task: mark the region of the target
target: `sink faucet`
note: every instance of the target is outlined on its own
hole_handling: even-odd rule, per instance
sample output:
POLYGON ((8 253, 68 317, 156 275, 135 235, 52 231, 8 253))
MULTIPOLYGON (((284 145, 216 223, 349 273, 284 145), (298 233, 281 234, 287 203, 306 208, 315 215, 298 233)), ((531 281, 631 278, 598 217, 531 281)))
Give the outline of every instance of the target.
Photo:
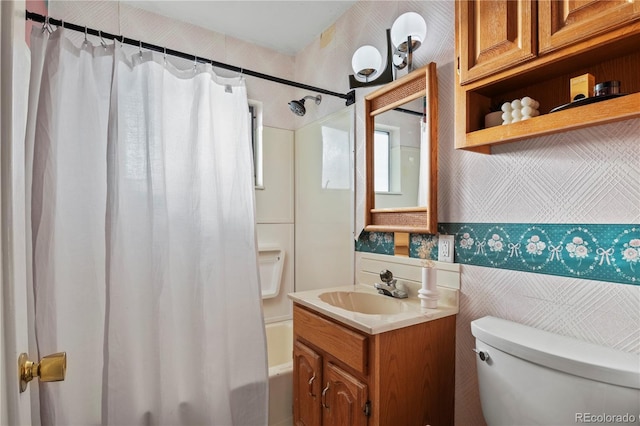
POLYGON ((380 278, 383 283, 375 283, 374 286, 379 292, 377 293, 396 298, 407 298, 408 296, 407 292, 396 287, 397 280, 393 276, 392 272, 387 270, 383 270, 380 274, 380 278))

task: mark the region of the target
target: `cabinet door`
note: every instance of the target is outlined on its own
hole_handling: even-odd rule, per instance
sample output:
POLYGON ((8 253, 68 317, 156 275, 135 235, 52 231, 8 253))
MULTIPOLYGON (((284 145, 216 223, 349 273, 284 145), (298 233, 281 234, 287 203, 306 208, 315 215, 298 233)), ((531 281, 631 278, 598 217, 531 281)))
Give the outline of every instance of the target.
POLYGON ((458 54, 460 73, 460 80, 462 84, 513 66, 528 60, 536 56, 536 8, 533 0, 456 0, 456 14, 458 54))
POLYGON ((320 426, 321 422, 321 410, 319 397, 321 392, 322 372, 322 360, 321 356, 307 346, 296 340, 294 346, 293 356, 294 362, 293 368, 294 386, 294 405, 293 409, 294 417, 294 424, 297 426, 320 426))
POLYGON ((366 405, 368 401, 368 389, 367 385, 338 367, 331 363, 326 363, 324 371, 324 382, 325 386, 322 392, 323 420, 323 426, 367 426, 368 414, 366 411, 366 405))
POLYGON ((597 36, 624 25, 630 21, 640 19, 640 3, 627 0, 549 0, 538 2, 539 48, 540 53, 547 53, 562 47, 597 36))

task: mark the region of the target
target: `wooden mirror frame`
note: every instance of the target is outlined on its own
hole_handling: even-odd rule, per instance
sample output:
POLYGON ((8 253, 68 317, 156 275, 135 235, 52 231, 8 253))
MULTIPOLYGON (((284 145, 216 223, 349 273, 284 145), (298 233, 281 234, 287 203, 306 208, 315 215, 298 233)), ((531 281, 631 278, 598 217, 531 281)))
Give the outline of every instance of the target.
POLYGON ((432 62, 373 92, 365 97, 365 131, 366 135, 365 146, 366 177, 365 214, 365 230, 371 232, 400 232, 437 234, 437 196, 438 180, 438 102, 436 64, 432 62), (375 195, 373 174, 374 162, 374 142, 375 116, 421 97, 426 97, 425 108, 426 121, 429 125, 430 139, 430 154, 429 181, 427 185, 427 207, 386 208, 382 209, 375 209, 375 195))

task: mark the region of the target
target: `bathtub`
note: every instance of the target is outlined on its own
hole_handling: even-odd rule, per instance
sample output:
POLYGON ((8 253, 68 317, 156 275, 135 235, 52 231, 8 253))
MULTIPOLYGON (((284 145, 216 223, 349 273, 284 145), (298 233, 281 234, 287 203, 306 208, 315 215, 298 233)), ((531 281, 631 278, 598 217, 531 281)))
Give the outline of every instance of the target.
POLYGON ((293 379, 292 377, 293 365, 292 353, 293 349, 293 322, 290 320, 281 322, 272 323, 265 326, 267 343, 269 374, 269 426, 291 426, 293 423, 293 415, 292 411, 293 403, 293 379))

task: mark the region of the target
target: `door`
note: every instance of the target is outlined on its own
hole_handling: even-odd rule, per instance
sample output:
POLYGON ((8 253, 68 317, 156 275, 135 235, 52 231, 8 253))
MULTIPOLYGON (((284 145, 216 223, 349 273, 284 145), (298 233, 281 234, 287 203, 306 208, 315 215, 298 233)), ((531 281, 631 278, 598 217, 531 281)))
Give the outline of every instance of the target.
POLYGON ((293 353, 294 363, 293 369, 294 385, 294 405, 293 409, 294 413, 294 424, 297 426, 320 426, 321 422, 321 415, 319 397, 321 392, 322 372, 322 359, 320 355, 302 343, 296 340, 293 353))
POLYGON ((30 337, 28 330, 33 330, 28 313, 27 271, 26 264, 27 240, 25 216, 25 156, 24 143, 29 71, 28 49, 25 42, 24 12, 25 2, 2 2, 0 4, 0 60, 1 64, 0 97, 0 198, 0 271, 2 278, 0 294, 0 424, 23 425, 40 423, 36 413, 32 418, 31 412, 32 398, 37 402, 37 388, 31 385, 29 392, 20 393, 17 371, 19 353, 34 352, 33 342, 30 350, 30 337))
POLYGON ((470 0, 456 1, 457 42, 460 77, 460 83, 464 84, 531 59, 536 56, 536 3, 531 0, 470 0))
POLYGON ((356 378, 330 362, 325 364, 323 381, 326 385, 322 392, 323 420, 323 426, 341 426, 345 425, 356 426, 366 426, 368 421, 368 389, 367 385, 356 378))
POLYGON ((626 0, 553 0, 538 2, 539 30, 539 47, 540 53, 547 53, 562 47, 606 33, 631 21, 640 19, 640 3, 626 0))

